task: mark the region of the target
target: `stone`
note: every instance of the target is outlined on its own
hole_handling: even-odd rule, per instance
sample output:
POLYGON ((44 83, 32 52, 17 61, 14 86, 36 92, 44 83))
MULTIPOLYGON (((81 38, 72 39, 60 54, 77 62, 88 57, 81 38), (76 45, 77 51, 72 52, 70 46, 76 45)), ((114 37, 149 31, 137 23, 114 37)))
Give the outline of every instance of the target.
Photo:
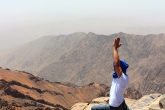
POLYGON ((165 94, 163 95, 162 95, 160 100, 159 103, 160 108, 161 108, 165 109, 165 94))
POLYGON ((161 98, 161 96, 157 97, 155 97, 155 99, 149 106, 149 110, 159 110, 160 109, 159 102, 161 98))
POLYGON ((92 100, 92 103, 105 104, 109 102, 109 97, 98 97, 100 98, 96 98, 92 100))
POLYGON ((71 110, 84 110, 84 108, 89 104, 87 103, 77 103, 71 107, 71 110))
POLYGON ((135 102, 136 103, 137 100, 133 99, 125 98, 125 101, 128 107, 132 106, 135 102))

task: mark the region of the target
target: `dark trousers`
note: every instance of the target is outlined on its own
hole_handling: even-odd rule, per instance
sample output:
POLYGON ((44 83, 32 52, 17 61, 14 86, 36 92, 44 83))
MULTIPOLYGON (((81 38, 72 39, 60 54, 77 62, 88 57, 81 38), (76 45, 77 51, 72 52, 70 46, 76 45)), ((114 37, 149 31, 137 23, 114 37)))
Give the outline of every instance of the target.
POLYGON ((96 105, 91 108, 91 110, 129 110, 129 108, 127 106, 125 102, 125 99, 119 107, 113 107, 108 104, 100 105, 96 105))
POLYGON ((110 106, 110 110, 127 110, 127 106, 125 102, 125 99, 122 103, 122 105, 121 103, 119 107, 114 107, 110 106))

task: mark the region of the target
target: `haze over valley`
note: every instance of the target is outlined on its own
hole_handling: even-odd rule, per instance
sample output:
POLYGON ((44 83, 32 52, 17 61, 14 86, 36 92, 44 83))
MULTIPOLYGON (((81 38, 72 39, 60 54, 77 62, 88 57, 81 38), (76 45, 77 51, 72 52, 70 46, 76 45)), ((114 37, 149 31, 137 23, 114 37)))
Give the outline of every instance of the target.
POLYGON ((30 0, 26 1, 16 0, 0 0, 0 8, 0 78, 0 109, 26 109, 71 110, 78 110, 76 109, 90 110, 90 107, 96 104, 103 103, 108 103, 109 99, 109 92, 112 80, 112 73, 114 69, 112 65, 113 62, 112 55, 113 50, 112 45, 116 37, 120 37, 122 45, 119 50, 120 59, 126 60, 129 65, 127 72, 130 78, 130 83, 124 94, 125 97, 131 110, 139 110, 146 109, 157 110, 165 108, 165 56, 165 13, 164 0, 128 0, 124 1, 108 0, 85 0, 81 1, 69 0, 44 0, 38 1, 30 0))
POLYGON ((5 0, 0 2, 0 8, 1 6, 0 15, 1 13, 0 22, 0 52, 15 48, 30 41, 37 39, 44 36, 65 34, 66 35, 76 32, 82 32, 87 33, 92 32, 96 34, 101 34, 108 35, 116 33, 123 32, 129 34, 137 34, 141 35, 165 33, 165 10, 164 6, 165 2, 164 0, 150 1, 152 0, 144 0, 146 1, 141 0, 135 1, 137 0, 118 1, 114 0, 108 1, 110 0, 99 1, 101 0, 95 0, 95 2, 86 0, 82 1, 73 1, 75 0, 67 1, 54 0, 42 1, 35 1, 29 0, 25 2, 20 0, 14 1, 5 0))

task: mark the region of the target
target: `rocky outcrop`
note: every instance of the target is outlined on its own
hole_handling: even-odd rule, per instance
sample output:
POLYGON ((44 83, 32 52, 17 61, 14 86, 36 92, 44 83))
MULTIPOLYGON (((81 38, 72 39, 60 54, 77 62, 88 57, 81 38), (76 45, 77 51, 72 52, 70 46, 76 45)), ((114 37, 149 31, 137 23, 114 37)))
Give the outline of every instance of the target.
POLYGON ((126 98, 135 99, 140 99, 142 96, 142 94, 138 91, 134 89, 128 88, 127 88, 124 94, 124 95, 126 98))
MULTIPOLYGON (((127 88, 124 94, 125 99, 126 98, 133 99, 140 99, 142 96, 142 94, 138 91, 134 89, 130 88, 127 88)), ((107 86, 106 91, 108 91, 105 96, 108 97, 109 97, 109 92, 110 88, 108 87, 107 86)))
MULTIPOLYGON (((146 95, 141 98, 138 100, 125 98, 126 103, 130 110, 165 110, 165 93, 164 95, 160 94, 149 94, 151 95, 146 95)), ((94 99, 93 98, 92 102, 88 103, 77 103, 71 107, 71 110, 91 110, 91 107, 95 105, 106 104, 108 104, 109 100, 109 97, 102 97, 94 99)))

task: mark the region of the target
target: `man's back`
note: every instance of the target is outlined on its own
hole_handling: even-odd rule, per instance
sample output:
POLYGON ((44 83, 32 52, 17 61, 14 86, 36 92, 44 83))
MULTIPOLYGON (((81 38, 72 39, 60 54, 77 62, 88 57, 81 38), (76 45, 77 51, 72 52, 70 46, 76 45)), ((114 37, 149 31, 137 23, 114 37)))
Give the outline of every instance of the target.
POLYGON ((129 78, 128 75, 127 75, 123 73, 122 74, 120 78, 113 78, 113 79, 110 91, 110 99, 109 104, 114 107, 117 107, 123 102, 124 98, 124 93, 129 82, 129 78))

